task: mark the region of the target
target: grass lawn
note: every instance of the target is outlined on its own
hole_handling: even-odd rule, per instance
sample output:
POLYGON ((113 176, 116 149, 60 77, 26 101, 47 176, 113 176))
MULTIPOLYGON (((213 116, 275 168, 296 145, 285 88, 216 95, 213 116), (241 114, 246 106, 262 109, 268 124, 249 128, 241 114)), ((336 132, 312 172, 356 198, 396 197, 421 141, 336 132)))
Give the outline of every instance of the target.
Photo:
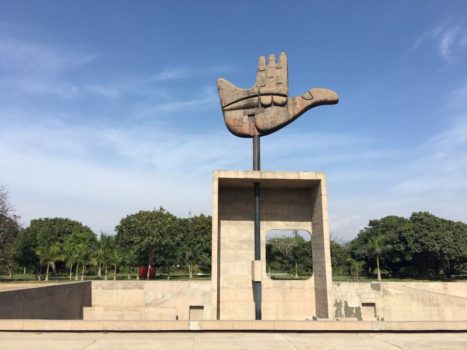
MULTIPOLYGON (((0 282, 20 283, 23 282, 35 282, 39 283, 44 282, 45 274, 43 274, 39 282, 37 275, 33 274, 13 274, 11 279, 9 275, 0 275, 0 282)), ((75 274, 70 281, 69 274, 50 274, 49 277, 49 282, 53 283, 62 282, 76 282, 75 274)), ((116 278, 118 280, 137 280, 137 273, 130 274, 130 279, 127 273, 117 273, 116 278)), ((171 274, 169 280, 189 280, 189 276, 186 274, 173 273, 175 274, 171 274)), ((104 275, 99 278, 95 274, 89 275, 84 274, 84 280, 105 280, 104 275)), ((210 275, 193 275, 192 280, 210 280, 210 275)), ((156 280, 168 280, 167 275, 161 274, 156 274, 156 280)), ((108 273, 107 280, 114 280, 114 276, 113 273, 108 273)), ((78 275, 78 281, 82 280, 81 279, 81 275, 78 275)))

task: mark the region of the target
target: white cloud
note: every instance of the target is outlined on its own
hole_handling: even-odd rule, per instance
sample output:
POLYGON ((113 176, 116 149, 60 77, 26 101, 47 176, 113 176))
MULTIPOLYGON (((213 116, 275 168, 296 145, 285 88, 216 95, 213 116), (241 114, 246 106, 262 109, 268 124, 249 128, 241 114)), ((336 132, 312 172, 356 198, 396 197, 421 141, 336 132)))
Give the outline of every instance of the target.
POLYGON ((439 44, 439 52, 442 58, 448 61, 452 61, 452 55, 453 47, 456 43, 456 39, 458 38, 459 32, 459 28, 458 26, 452 27, 441 31, 437 34, 439 41, 438 46, 439 44))
POLYGON ((166 68, 159 72, 153 75, 149 80, 155 82, 175 80, 181 80, 191 78, 195 76, 206 75, 206 74, 210 75, 227 73, 232 71, 232 67, 225 65, 223 66, 201 67, 187 67, 189 66, 170 68, 166 68))
POLYGON ((422 44, 431 39, 435 44, 439 55, 445 61, 452 64, 457 58, 460 55, 467 49, 467 31, 465 26, 463 23, 453 24, 449 21, 446 21, 434 29, 423 33, 413 44, 410 50, 413 51, 419 48, 422 44))
POLYGON ((48 46, 26 41, 8 38, 0 38, 0 69, 6 74, 20 74, 25 76, 38 75, 54 75, 76 66, 86 64, 95 60, 96 55, 87 53, 73 52, 69 52, 48 46))
POLYGON ((177 68, 165 69, 153 75, 151 78, 152 81, 157 81, 176 80, 185 79, 192 75, 194 72, 194 70, 186 67, 182 67, 184 68, 177 68))

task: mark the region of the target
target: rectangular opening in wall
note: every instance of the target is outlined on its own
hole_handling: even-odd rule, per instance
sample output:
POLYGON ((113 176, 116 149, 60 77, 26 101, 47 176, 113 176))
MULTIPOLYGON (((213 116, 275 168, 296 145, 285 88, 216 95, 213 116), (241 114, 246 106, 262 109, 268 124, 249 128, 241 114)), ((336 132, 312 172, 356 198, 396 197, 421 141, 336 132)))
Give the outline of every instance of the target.
POLYGON ((375 303, 362 303, 362 307, 361 312, 362 316, 362 320, 375 320, 376 318, 376 307, 375 303))
POLYGON ((203 320, 204 318, 204 306, 190 306, 189 309, 189 320, 203 320))
POLYGON ((312 250, 311 233, 305 230, 283 229, 274 229, 269 231, 266 236, 266 263, 267 275, 274 280, 305 280, 310 278, 313 272, 312 259, 312 250))

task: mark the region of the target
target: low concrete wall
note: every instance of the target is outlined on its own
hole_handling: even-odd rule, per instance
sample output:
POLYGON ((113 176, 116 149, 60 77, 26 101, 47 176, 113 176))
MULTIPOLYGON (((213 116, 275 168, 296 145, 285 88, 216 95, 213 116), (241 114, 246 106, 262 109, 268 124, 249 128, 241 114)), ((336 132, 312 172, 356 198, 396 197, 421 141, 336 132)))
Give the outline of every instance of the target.
POLYGON ((0 319, 43 319, 70 320, 83 319, 83 306, 91 306, 92 302, 91 289, 91 282, 88 281, 84 282, 69 283, 41 286, 36 286, 29 288, 4 291, 0 292, 0 319))
POLYGON ((397 282, 363 283, 343 282, 334 284, 334 296, 335 318, 351 318, 360 320, 409 321, 467 321, 467 282, 397 282))
POLYGON ((84 309, 84 320, 104 320, 108 319, 129 320, 172 320, 209 319, 211 314, 210 290, 211 286, 211 280, 199 281, 195 280, 173 281, 168 280, 146 281, 92 281, 92 288, 93 301, 92 308, 84 309))
MULTIPOLYGON (((467 321, 467 282, 393 282, 371 283, 337 282, 333 284, 334 306, 334 313, 331 318, 347 320, 380 321, 467 321)), ((210 296, 210 281, 161 281, 92 281, 93 304, 91 308, 84 308, 84 320, 207 320, 212 319, 210 296)), ((313 288, 309 288, 311 295, 302 289, 296 289, 295 281, 282 281, 265 290, 265 300, 263 300, 263 309, 267 311, 271 302, 267 293, 275 293, 278 297, 277 301, 282 308, 289 305, 287 298, 301 302, 303 310, 290 310, 289 318, 306 318, 303 313, 307 310, 306 305, 313 302, 313 288)), ((269 320, 284 320, 284 314, 276 314, 277 319, 270 316, 269 320)), ((311 281, 298 281, 307 284, 311 281)))

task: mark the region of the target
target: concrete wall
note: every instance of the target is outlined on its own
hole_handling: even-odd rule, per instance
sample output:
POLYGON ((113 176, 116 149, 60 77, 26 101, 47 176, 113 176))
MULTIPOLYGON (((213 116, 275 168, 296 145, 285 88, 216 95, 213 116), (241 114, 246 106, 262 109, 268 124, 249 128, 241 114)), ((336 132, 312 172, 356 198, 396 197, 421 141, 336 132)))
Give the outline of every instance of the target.
POLYGON ((189 281, 158 281, 92 281, 92 288, 93 302, 91 308, 84 308, 84 319, 91 320, 110 320, 114 319, 125 320, 185 320, 194 319, 209 319, 211 313, 210 292, 210 281, 199 281, 195 280, 189 281))
POLYGON ((10 290, 0 292, 0 319, 83 319, 83 306, 91 306, 91 282, 87 281, 86 282, 66 283, 53 285, 39 286, 35 285, 33 288, 10 290))
MULTIPOLYGON (((392 282, 372 283, 337 282, 333 283, 333 313, 330 318, 370 321, 378 320, 391 321, 467 321, 467 282, 392 282)), ((188 281, 92 281, 93 307, 85 307, 84 320, 211 320, 211 281, 188 281)), ((315 311, 314 296, 314 283, 313 278, 303 281, 281 281, 263 278, 263 320, 306 320, 315 311)), ((235 289, 231 288, 231 294, 221 294, 232 299, 222 310, 238 316, 238 320, 244 320, 243 314, 232 309, 242 303, 237 301, 242 297, 235 297, 235 289), (229 310, 229 303, 233 305, 229 310)))
POLYGON ((345 282, 347 283, 334 283, 334 317, 339 318, 354 318, 360 320, 409 321, 467 321, 467 282, 397 282, 361 283, 345 282))
POLYGON ((218 171, 214 173, 213 186, 212 288, 211 296, 213 319, 228 320, 255 320, 255 314, 252 281, 262 281, 262 320, 303 320, 316 316, 326 318, 332 315, 332 289, 325 175, 321 173, 310 173, 231 171, 218 171), (273 229, 293 229, 306 230, 312 233, 313 265, 314 273, 311 279, 303 281, 273 281, 266 274, 266 234, 273 229), (261 183, 261 263, 252 268, 254 258, 254 204, 253 187, 254 182, 261 183))

